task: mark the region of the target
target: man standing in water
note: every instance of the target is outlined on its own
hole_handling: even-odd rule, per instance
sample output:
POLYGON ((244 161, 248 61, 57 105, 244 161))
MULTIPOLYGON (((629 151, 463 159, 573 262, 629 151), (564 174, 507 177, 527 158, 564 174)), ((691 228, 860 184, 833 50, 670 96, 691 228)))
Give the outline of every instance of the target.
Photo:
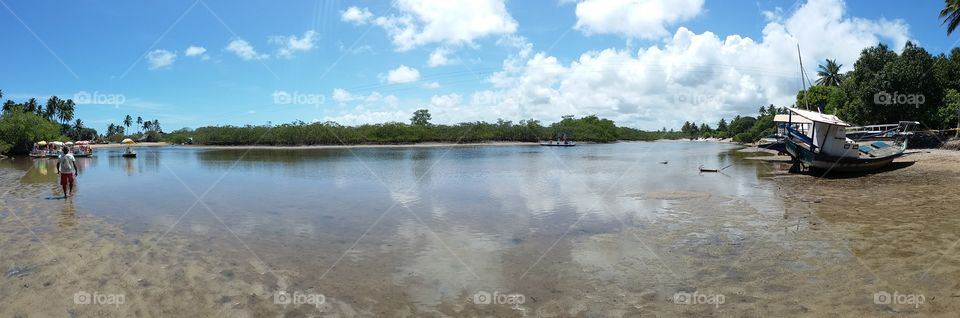
POLYGON ((78 172, 75 159, 69 148, 65 146, 62 148, 63 154, 58 159, 57 166, 57 170, 60 177, 60 183, 64 192, 64 198, 68 197, 72 194, 75 180, 75 176, 78 172))

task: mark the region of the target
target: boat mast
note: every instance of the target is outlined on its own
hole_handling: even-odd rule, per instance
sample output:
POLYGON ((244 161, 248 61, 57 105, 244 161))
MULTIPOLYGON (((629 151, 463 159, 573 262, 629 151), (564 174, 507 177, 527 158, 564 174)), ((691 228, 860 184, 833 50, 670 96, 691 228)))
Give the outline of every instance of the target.
POLYGON ((804 94, 804 109, 809 110, 809 107, 807 97, 808 92, 806 87, 805 74, 803 67, 802 58, 802 57, 799 44, 798 42, 797 46, 799 65, 801 76, 801 83, 803 88, 804 94))

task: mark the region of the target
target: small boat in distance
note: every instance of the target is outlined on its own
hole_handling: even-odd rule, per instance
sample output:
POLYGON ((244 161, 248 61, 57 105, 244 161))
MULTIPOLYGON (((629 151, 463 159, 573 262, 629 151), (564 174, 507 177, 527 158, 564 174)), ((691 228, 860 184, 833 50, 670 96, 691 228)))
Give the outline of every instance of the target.
POLYGON ((59 141, 52 141, 48 143, 48 147, 47 152, 46 154, 47 158, 58 158, 63 154, 61 149, 64 145, 64 143, 59 141))
POLYGON ((93 149, 89 145, 89 141, 77 141, 73 146, 72 150, 74 157, 81 158, 89 158, 93 156, 93 149))
POLYGON ((541 142, 540 145, 543 146, 564 147, 571 147, 576 146, 576 143, 571 141, 567 140, 566 135, 564 134, 555 141, 541 142))
POLYGON ((137 154, 134 150, 133 150, 131 145, 135 144, 135 142, 131 139, 128 138, 121 141, 122 144, 128 145, 125 150, 125 151, 122 155, 122 157, 129 158, 135 158, 137 154))

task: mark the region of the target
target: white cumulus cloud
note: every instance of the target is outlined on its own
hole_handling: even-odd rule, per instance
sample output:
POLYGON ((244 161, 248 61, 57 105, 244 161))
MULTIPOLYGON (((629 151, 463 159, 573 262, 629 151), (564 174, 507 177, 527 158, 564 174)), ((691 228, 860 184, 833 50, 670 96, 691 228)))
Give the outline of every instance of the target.
POLYGON ((294 53, 308 51, 314 49, 317 39, 319 36, 317 32, 313 30, 309 30, 299 37, 295 35, 285 36, 274 36, 269 39, 269 43, 282 46, 277 50, 277 56, 285 58, 293 58, 294 53))
POLYGON ((359 107, 366 108, 373 106, 385 106, 391 108, 396 108, 399 100, 395 95, 387 95, 385 96, 378 92, 374 91, 367 95, 362 95, 354 94, 342 88, 336 88, 333 90, 332 99, 341 105, 345 105, 349 103, 359 103, 359 107))
MULTIPOLYGON (((811 0, 793 8, 753 13, 768 19, 757 38, 735 34, 720 35, 707 31, 697 33, 681 26, 660 42, 637 48, 590 48, 570 61, 542 52, 536 53, 531 44, 520 36, 502 40, 501 45, 514 48, 516 52, 504 60, 502 69, 489 77, 490 87, 473 92, 460 92, 458 96, 438 95, 428 100, 435 123, 453 123, 463 121, 534 118, 547 122, 557 121, 561 115, 571 114, 581 116, 594 114, 615 120, 619 124, 646 129, 677 128, 685 121, 715 125, 720 118, 730 119, 736 115, 756 115, 756 109, 765 105, 791 106, 800 87, 796 45, 800 43, 806 70, 811 74, 826 58, 835 59, 848 71, 864 48, 884 42, 899 51, 910 38, 909 28, 902 20, 868 19, 848 15, 844 1, 839 0, 811 0)), ((356 109, 354 115, 383 111, 378 109, 356 109)), ((410 105, 404 115, 414 111, 410 105)))
POLYGON ((453 61, 447 56, 451 53, 449 49, 440 47, 442 48, 437 48, 429 55, 427 63, 429 67, 437 67, 451 64, 455 61, 453 61))
POLYGON ((603 34, 607 33, 624 35, 632 38, 653 39, 668 35, 667 26, 693 18, 703 10, 704 0, 583 0, 576 4, 575 12, 577 19, 576 28, 588 34, 598 33, 603 34))
POLYGON ((146 57, 149 65, 149 70, 154 70, 168 68, 173 64, 176 58, 176 54, 170 51, 161 49, 157 49, 148 53, 146 57))
POLYGON ((399 84, 415 82, 420 79, 420 74, 418 70, 414 68, 406 66, 401 64, 400 66, 395 69, 389 71, 385 76, 381 74, 381 79, 385 82, 391 84, 399 84))
POLYGON ((202 59, 202 60, 206 60, 210 58, 209 57, 206 53, 207 49, 203 47, 199 46, 190 46, 185 50, 184 55, 188 57, 198 57, 202 59))
POLYGON ((460 1, 436 0, 396 0, 395 7, 400 13, 396 15, 376 17, 372 22, 383 28, 391 38, 397 51, 407 51, 427 44, 440 43, 452 45, 473 44, 475 39, 493 35, 502 35, 515 33, 518 24, 508 12, 503 0, 482 0, 460 1))
POLYGON ((368 22, 373 15, 367 8, 359 8, 355 6, 351 6, 346 10, 341 13, 341 20, 347 22, 358 24, 364 24, 368 22))
POLYGON ((258 53, 246 40, 240 39, 234 39, 229 43, 225 49, 229 52, 233 53, 242 59, 247 61, 251 60, 266 59, 270 55, 258 53))

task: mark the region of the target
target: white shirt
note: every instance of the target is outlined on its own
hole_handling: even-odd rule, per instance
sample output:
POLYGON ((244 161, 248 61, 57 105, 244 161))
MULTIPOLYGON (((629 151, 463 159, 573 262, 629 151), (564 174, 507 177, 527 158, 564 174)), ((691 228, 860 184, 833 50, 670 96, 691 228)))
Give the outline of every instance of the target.
POLYGON ((72 153, 67 153, 62 155, 58 158, 58 162, 61 174, 76 174, 75 165, 75 159, 72 153))

